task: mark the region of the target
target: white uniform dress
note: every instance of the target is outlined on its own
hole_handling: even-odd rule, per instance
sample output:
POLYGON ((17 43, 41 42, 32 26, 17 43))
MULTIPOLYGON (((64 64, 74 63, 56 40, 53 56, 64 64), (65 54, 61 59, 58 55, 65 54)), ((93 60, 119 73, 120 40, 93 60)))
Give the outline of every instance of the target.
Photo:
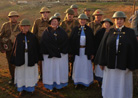
MULTIPOLYGON (((132 98, 133 96, 133 82, 132 71, 131 71, 128 69, 124 70, 116 69, 110 69, 106 67, 105 68, 103 74, 103 79, 102 90, 102 94, 103 98, 132 98)), ((116 51, 118 51, 119 35, 116 41, 116 51)), ((117 62, 117 56, 116 58, 116 64, 117 62)))
MULTIPOLYGON (((79 56, 77 55, 76 54, 75 59, 73 67, 73 73, 72 77, 74 81, 74 83, 75 85, 80 84, 81 84, 87 87, 93 82, 93 76, 92 63, 90 59, 89 61, 86 54, 85 56, 85 48, 80 48, 80 52, 79 56)), ((80 44, 81 46, 85 46, 86 44, 86 38, 85 34, 82 34, 81 32, 80 40, 80 44)))
POLYGON ((46 88, 50 90, 52 90, 54 88, 60 89, 68 85, 68 54, 61 54, 61 58, 54 57, 52 58, 48 58, 48 55, 43 55, 44 61, 42 63, 42 67, 43 79, 43 83, 46 88))
MULTIPOLYGON (((18 92, 19 91, 23 91, 24 90, 29 92, 33 92, 38 81, 38 65, 36 64, 33 66, 29 67, 28 64, 28 54, 29 53, 25 52, 25 64, 20 66, 16 66, 15 69, 15 78, 14 83, 16 84, 18 92)), ((27 41, 25 44, 25 48, 27 49, 27 41)))
POLYGON ((102 82, 103 74, 103 69, 102 71, 99 64, 97 65, 95 65, 95 79, 101 82, 102 82))

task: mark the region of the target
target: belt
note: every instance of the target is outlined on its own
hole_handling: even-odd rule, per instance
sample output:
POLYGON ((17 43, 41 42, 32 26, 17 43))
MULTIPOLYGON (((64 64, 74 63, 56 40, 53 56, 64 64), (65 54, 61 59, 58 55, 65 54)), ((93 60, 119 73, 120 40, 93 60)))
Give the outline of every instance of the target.
POLYGON ((87 46, 80 46, 80 48, 85 48, 87 46))
POLYGON ((25 49, 25 52, 28 52, 28 49, 25 49))

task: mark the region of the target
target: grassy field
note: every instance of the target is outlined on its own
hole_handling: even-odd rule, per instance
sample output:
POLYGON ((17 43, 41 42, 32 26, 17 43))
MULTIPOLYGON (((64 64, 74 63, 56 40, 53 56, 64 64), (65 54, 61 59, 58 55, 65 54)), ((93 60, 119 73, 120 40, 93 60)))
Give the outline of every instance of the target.
MULTIPOLYGON (((33 25, 33 21, 38 18, 40 17, 40 13, 39 12, 41 8, 41 7, 46 6, 52 7, 50 8, 51 12, 50 16, 51 16, 56 12, 57 12, 61 13, 62 17, 62 19, 63 19, 65 15, 64 13, 67 8, 72 4, 70 2, 69 5, 65 5, 62 3, 55 4, 53 3, 44 3, 39 5, 39 3, 35 2, 31 2, 27 4, 21 5, 19 5, 14 2, 8 2, 11 0, 7 1, 9 0, 4 1, 6 0, 0 0, 1 4, 0 5, 0 26, 6 21, 8 21, 8 17, 7 16, 10 11, 14 10, 19 12, 20 16, 19 20, 23 19, 21 18, 26 18, 30 19, 30 20, 33 25)), ((101 2, 103 3, 97 2, 91 2, 87 3, 77 3, 77 4, 79 7, 79 13, 82 13, 84 8, 86 7, 91 9, 93 14, 94 10, 99 9, 103 10, 105 14, 104 13, 104 18, 111 18, 114 12, 117 11, 124 11, 126 13, 127 17, 127 19, 132 15, 133 9, 132 3, 115 2, 101 2)), ((129 26, 128 22, 126 22, 126 25, 129 26)), ((138 9, 138 6, 136 6, 136 9, 138 9)))
MULTIPOLYGON (((42 7, 46 5, 47 6, 51 6, 50 11, 51 9, 51 16, 56 12, 58 12, 62 14, 62 19, 65 15, 64 12, 71 5, 66 5, 66 6, 61 3, 57 4, 49 3, 51 4, 40 4, 36 2, 30 3, 26 5, 17 5, 16 3, 8 1, 9 0, 0 0, 0 27, 4 22, 8 21, 8 19, 7 14, 8 16, 9 11, 15 10, 19 12, 20 16, 19 20, 23 19, 21 18, 26 18, 30 19, 30 20, 33 25, 33 22, 35 19, 40 17, 39 11, 41 8, 42 7)), ((98 87, 96 82, 93 82, 95 83, 91 85, 87 91, 81 90, 77 90, 75 89, 72 81, 70 81, 69 84, 69 86, 63 89, 62 89, 55 93, 51 92, 44 88, 42 83, 40 82, 39 82, 33 95, 31 95, 27 94, 19 98, 21 98, 44 98, 102 98, 101 95, 101 88, 98 87)), ((97 2, 91 2, 87 3, 77 3, 79 7, 79 13, 83 13, 82 12, 85 7, 91 8, 92 12, 96 9, 102 9, 104 12, 104 18, 111 18, 114 12, 117 11, 123 11, 126 13, 127 17, 127 19, 132 15, 133 7, 132 8, 132 3, 112 2, 101 2, 103 3, 97 2)), ((9 73, 7 65, 7 62, 5 58, 5 54, 1 54, 0 52, 0 98, 17 98, 19 97, 15 87, 8 84, 8 82, 10 79, 9 73)), ((135 87, 134 92, 134 98, 138 98, 138 92, 136 89, 137 87, 135 87)), ((131 25, 126 21, 126 25, 129 26, 131 25)), ((138 6, 136 6, 136 9, 138 9, 138 6)), ((70 2, 69 4, 71 4, 70 2)))

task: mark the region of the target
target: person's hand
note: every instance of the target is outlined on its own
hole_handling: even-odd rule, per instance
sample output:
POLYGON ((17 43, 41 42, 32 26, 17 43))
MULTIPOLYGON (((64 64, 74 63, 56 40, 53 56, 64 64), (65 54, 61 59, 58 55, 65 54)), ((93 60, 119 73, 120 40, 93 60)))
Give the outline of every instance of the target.
POLYGON ((5 50, 1 50, 1 53, 6 53, 6 51, 5 50))
POLYGON ((91 58, 92 61, 94 59, 94 55, 92 55, 91 58))
POLYGON ((69 54, 69 57, 73 57, 73 55, 69 54))
POLYGON ((38 61, 38 65, 41 66, 42 66, 42 61, 38 61))
POLYGON ((136 37, 137 39, 138 41, 138 37, 136 37))
POLYGON ((101 70, 104 70, 104 66, 102 66, 100 65, 101 70))
POLYGON ((95 64, 93 62, 93 73, 95 69, 95 64))

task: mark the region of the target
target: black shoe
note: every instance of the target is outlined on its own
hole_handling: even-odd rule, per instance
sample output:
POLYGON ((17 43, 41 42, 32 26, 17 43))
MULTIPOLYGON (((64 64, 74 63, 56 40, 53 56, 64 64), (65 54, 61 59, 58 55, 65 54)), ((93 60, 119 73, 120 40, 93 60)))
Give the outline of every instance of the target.
POLYGON ((51 90, 48 91, 53 92, 57 92, 57 89, 55 88, 51 90))
POLYGON ((77 85, 75 85, 75 89, 80 89, 81 87, 79 84, 77 85))
POLYGON ((55 88, 54 87, 52 92, 57 92, 57 89, 55 88))
POLYGON ((103 82, 98 82, 98 87, 100 87, 101 89, 102 83, 103 82))
POLYGON ((20 93, 17 95, 22 96, 26 95, 26 91, 20 91, 22 92, 18 92, 20 93))
POLYGON ((26 93, 26 95, 33 96, 34 92, 29 92, 25 91, 26 93))
POLYGON ((41 76, 39 80, 41 83, 42 79, 41 76))

